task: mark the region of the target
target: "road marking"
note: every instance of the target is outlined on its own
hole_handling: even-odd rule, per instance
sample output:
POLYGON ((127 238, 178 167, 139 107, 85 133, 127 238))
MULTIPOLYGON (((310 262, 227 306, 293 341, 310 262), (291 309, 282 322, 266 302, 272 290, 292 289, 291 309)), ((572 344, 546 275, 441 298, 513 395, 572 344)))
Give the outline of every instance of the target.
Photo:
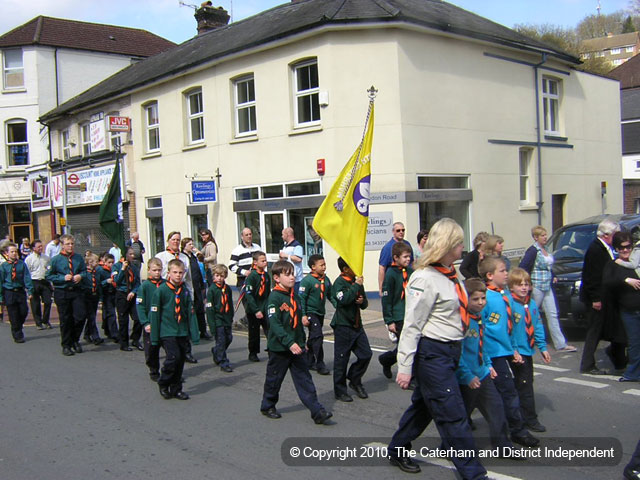
MULTIPOLYGON (((451 470, 456 470, 456 467, 452 465, 448 460, 442 459, 432 459, 428 461, 421 460, 422 462, 428 464, 437 466, 451 470)), ((497 480, 522 480, 518 477, 515 477, 490 471, 487 471, 487 474, 490 479, 497 480)))
POLYGON ((597 379, 607 380, 614 381, 618 381, 619 376, 613 375, 600 375, 584 374, 580 374, 583 376, 592 378, 597 379))
POLYGON ((630 390, 623 391, 623 393, 628 394, 639 396, 640 396, 640 390, 636 389, 628 389, 630 390))
MULTIPOLYGON (((371 350, 377 352, 384 353, 390 350, 390 349, 382 347, 374 346, 370 346, 371 350)), ((334 344, 335 342, 334 340, 330 340, 325 338, 324 341, 326 343, 334 344)))
POLYGON ((565 377, 554 378, 554 381, 579 385, 595 388, 605 388, 609 386, 608 384, 593 382, 577 379, 565 377))
POLYGON ((550 365, 535 364, 534 368, 543 370, 547 370, 557 372, 566 372, 570 371, 569 369, 557 367, 549 366, 550 365))
POLYGON ((533 375, 535 376, 539 376, 543 374, 540 372, 534 372, 533 375))

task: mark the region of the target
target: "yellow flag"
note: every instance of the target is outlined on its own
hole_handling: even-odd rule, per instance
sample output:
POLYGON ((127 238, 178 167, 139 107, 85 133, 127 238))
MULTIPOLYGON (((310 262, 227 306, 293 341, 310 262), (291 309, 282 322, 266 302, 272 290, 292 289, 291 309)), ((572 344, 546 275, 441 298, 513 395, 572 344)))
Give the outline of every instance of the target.
POLYGON ((314 229, 347 263, 352 269, 356 275, 361 276, 363 272, 365 241, 368 223, 370 190, 370 166, 374 119, 374 103, 371 99, 364 138, 339 175, 316 214, 312 224, 314 229))

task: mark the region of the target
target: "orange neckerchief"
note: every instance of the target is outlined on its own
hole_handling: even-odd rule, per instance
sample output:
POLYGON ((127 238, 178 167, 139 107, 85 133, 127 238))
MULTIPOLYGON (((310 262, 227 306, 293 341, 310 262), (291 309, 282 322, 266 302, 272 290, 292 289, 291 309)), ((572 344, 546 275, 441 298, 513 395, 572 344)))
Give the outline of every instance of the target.
POLYGON ((162 282, 162 278, 156 280, 149 277, 148 278, 147 280, 156 286, 156 288, 159 288, 161 286, 162 282))
POLYGON ((534 334, 534 328, 532 322, 531 314, 529 308, 530 296, 522 297, 512 293, 512 298, 517 302, 523 305, 525 312, 525 328, 527 335, 528 342, 531 348, 533 348, 535 343, 534 334))
POLYGON ((265 271, 263 269, 262 271, 258 269, 258 268, 254 266, 253 268, 261 277, 261 281, 258 293, 258 297, 262 297, 265 291, 266 287, 265 271))
POLYGON ((321 302, 324 298, 325 290, 325 275, 320 276, 320 275, 313 273, 311 273, 312 277, 316 278, 320 284, 320 298, 321 302))
POLYGON ((170 282, 166 282, 169 288, 174 292, 175 296, 175 317, 178 324, 182 321, 181 309, 181 301, 180 296, 182 292, 183 286, 183 282, 177 287, 170 282))
POLYGON ((391 266, 393 267, 397 267, 402 273, 403 282, 402 286, 401 299, 405 299, 405 291, 407 286, 408 280, 408 275, 406 267, 401 267, 394 262, 392 262, 391 266))
POLYGON ((504 290, 490 284, 486 286, 490 290, 500 293, 505 304, 507 315, 508 334, 511 335, 512 329, 513 327, 512 312, 509 300, 504 290))
POLYGON ((175 252, 168 247, 167 246, 166 251, 167 251, 172 254, 175 258, 175 259, 179 259, 179 256, 180 252, 178 251, 175 252))
POLYGON ((12 265, 11 270, 11 278, 12 282, 16 282, 17 278, 17 266, 18 260, 11 260, 7 258, 7 262, 12 265))
POLYGON ((91 273, 92 287, 92 294, 95 294, 97 291, 97 284, 95 274, 96 273, 95 269, 93 269, 89 267, 87 267, 87 271, 90 275, 91 273))
POLYGON ((291 305, 286 308, 289 312, 292 318, 292 324, 293 328, 296 328, 298 324, 297 306, 297 302, 295 300, 294 293, 294 289, 287 289, 283 287, 279 284, 276 284, 274 290, 284 293, 289 294, 290 300, 291 305))
MULTIPOLYGON (((356 311, 354 322, 354 327, 358 329, 361 323, 361 315, 359 305, 355 305, 357 306, 356 311)), ((349 283, 352 284, 355 282, 355 278, 352 278, 344 274, 339 275, 349 283)))
POLYGON ((462 322, 463 332, 465 334, 469 327, 468 298, 466 292, 458 280, 455 268, 452 266, 449 268, 437 263, 435 263, 430 265, 440 273, 446 276, 451 281, 454 283, 456 292, 460 303, 460 313, 462 322))
POLYGON ((225 288, 225 284, 223 283, 219 283, 215 282, 215 284, 221 291, 221 298, 222 306, 220 311, 223 313, 228 313, 230 309, 229 300, 227 296, 227 292, 225 288))
POLYGON ((73 252, 69 254, 67 254, 63 252, 60 254, 68 258, 68 263, 71 276, 72 275, 74 274, 73 270, 73 266, 72 257, 74 254, 73 252))

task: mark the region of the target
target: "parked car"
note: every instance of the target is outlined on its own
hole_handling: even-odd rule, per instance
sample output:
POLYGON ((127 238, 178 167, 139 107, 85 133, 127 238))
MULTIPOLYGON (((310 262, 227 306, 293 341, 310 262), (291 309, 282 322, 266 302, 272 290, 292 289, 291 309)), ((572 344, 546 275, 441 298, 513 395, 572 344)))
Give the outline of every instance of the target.
POLYGON ((548 241, 548 247, 554 257, 553 272, 558 281, 554 285, 554 291, 558 306, 558 314, 563 323, 578 326, 586 326, 586 307, 579 299, 579 294, 584 256, 590 244, 596 237, 597 226, 604 218, 609 218, 621 225, 621 229, 633 233, 634 244, 640 240, 640 215, 626 215, 601 215, 590 217, 581 221, 565 225, 554 232, 548 241))

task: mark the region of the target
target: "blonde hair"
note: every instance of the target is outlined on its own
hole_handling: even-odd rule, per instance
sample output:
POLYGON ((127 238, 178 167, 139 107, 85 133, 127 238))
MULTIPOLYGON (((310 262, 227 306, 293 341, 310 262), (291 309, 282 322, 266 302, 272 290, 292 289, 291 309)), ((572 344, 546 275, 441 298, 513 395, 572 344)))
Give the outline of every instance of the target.
POLYGON ((212 274, 216 274, 224 277, 225 279, 228 275, 228 268, 223 264, 217 264, 212 267, 211 272, 212 270, 212 274))
POLYGON ((99 260, 99 256, 96 254, 89 251, 85 255, 85 259, 86 261, 91 260, 95 261, 97 264, 99 260))
POLYGON ((423 249, 423 253, 416 263, 416 267, 420 269, 425 267, 440 260, 456 246, 463 242, 464 236, 462 228, 453 219, 445 217, 436 222, 431 228, 426 242, 423 249))
POLYGON ((503 237, 496 235, 489 235, 484 244, 481 248, 481 252, 486 256, 492 255, 496 254, 495 249, 496 245, 500 243, 504 243, 503 237))
POLYGON ((473 241, 473 245, 474 249, 478 249, 487 239, 489 236, 488 232, 483 231, 478 233, 475 237, 473 241))
POLYGON ((547 233, 547 231, 544 227, 540 225, 537 225, 531 228, 531 234, 534 239, 534 240, 541 235, 545 233, 547 233))
POLYGON ((528 272, 522 268, 516 267, 509 272, 508 279, 508 285, 509 289, 510 289, 523 283, 523 282, 531 285, 530 276, 528 272))

